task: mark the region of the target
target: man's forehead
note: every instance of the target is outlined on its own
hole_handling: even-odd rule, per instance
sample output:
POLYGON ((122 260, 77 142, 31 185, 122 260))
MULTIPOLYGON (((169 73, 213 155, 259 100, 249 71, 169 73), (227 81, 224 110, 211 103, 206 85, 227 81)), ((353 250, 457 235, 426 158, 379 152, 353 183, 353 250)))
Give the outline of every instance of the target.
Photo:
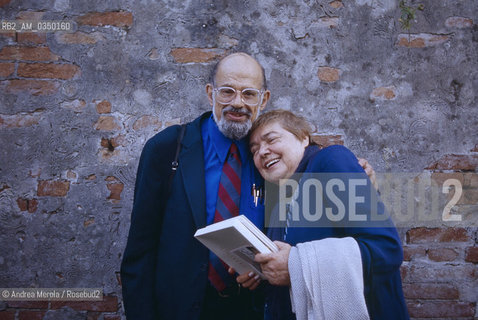
POLYGON ((224 58, 224 59, 220 64, 218 68, 216 76, 216 80, 221 80, 218 78, 227 78, 231 77, 243 80, 258 81, 262 81, 262 71, 260 66, 256 60, 249 56, 245 55, 235 55, 224 58))

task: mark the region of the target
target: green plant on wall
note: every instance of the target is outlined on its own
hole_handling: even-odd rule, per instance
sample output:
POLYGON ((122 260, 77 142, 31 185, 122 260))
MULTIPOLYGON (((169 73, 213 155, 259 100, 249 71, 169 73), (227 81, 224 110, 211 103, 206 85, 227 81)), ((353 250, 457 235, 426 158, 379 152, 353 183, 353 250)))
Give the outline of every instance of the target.
POLYGON ((399 7, 401 11, 401 15, 399 19, 399 21, 401 24, 402 29, 409 31, 410 31, 411 26, 416 17, 415 12, 416 14, 416 10, 420 10, 420 11, 424 10, 424 5, 422 4, 417 5, 419 6, 414 7, 410 5, 404 0, 400 1, 399 7))

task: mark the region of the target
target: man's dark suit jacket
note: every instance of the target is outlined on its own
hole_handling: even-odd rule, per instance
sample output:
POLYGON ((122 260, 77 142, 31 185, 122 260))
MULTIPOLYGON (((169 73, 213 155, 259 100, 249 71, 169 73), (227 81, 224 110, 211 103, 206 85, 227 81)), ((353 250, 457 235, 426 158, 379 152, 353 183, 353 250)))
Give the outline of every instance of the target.
POLYGON ((201 305, 207 283, 208 249, 193 237, 196 230, 206 225, 204 159, 201 132, 201 120, 211 116, 210 111, 187 125, 181 148, 178 168, 168 197, 169 179, 171 172, 171 163, 176 152, 177 138, 181 126, 172 126, 157 134, 147 142, 141 155, 135 187, 133 208, 128 240, 121 267, 122 290, 127 319, 199 319, 201 305))

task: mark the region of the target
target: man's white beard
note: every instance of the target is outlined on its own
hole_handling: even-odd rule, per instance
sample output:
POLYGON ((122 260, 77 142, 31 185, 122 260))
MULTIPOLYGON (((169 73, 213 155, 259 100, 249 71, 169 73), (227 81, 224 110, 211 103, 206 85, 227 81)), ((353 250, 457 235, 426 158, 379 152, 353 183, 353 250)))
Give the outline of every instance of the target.
MULTIPOLYGON (((213 95, 213 117, 221 133, 225 136, 231 139, 235 140, 239 140, 246 137, 252 125, 251 119, 252 115, 248 110, 240 109, 239 110, 231 106, 227 106, 221 110, 221 118, 222 119, 218 120, 214 110, 215 102, 215 98, 213 95), (230 111, 239 112, 245 114, 248 116, 246 121, 242 122, 230 121, 226 120, 225 115, 226 111, 230 111)), ((257 116, 259 115, 259 107, 257 116)))

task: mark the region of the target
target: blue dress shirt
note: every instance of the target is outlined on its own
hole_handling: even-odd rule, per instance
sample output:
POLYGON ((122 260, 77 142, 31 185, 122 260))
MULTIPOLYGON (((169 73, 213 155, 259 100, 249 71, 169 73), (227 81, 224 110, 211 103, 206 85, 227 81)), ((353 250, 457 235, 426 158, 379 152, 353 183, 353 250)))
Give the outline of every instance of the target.
POLYGON ((232 142, 236 144, 239 150, 242 165, 241 182, 241 196, 239 213, 244 215, 260 229, 262 230, 264 226, 264 210, 263 203, 259 202, 256 207, 251 191, 253 182, 257 186, 262 186, 264 181, 255 169, 249 149, 247 138, 239 140, 232 140, 224 136, 219 130, 212 116, 201 123, 201 131, 203 143, 205 170, 206 201, 207 221, 208 225, 213 223, 216 206, 219 185, 223 166, 232 142))

